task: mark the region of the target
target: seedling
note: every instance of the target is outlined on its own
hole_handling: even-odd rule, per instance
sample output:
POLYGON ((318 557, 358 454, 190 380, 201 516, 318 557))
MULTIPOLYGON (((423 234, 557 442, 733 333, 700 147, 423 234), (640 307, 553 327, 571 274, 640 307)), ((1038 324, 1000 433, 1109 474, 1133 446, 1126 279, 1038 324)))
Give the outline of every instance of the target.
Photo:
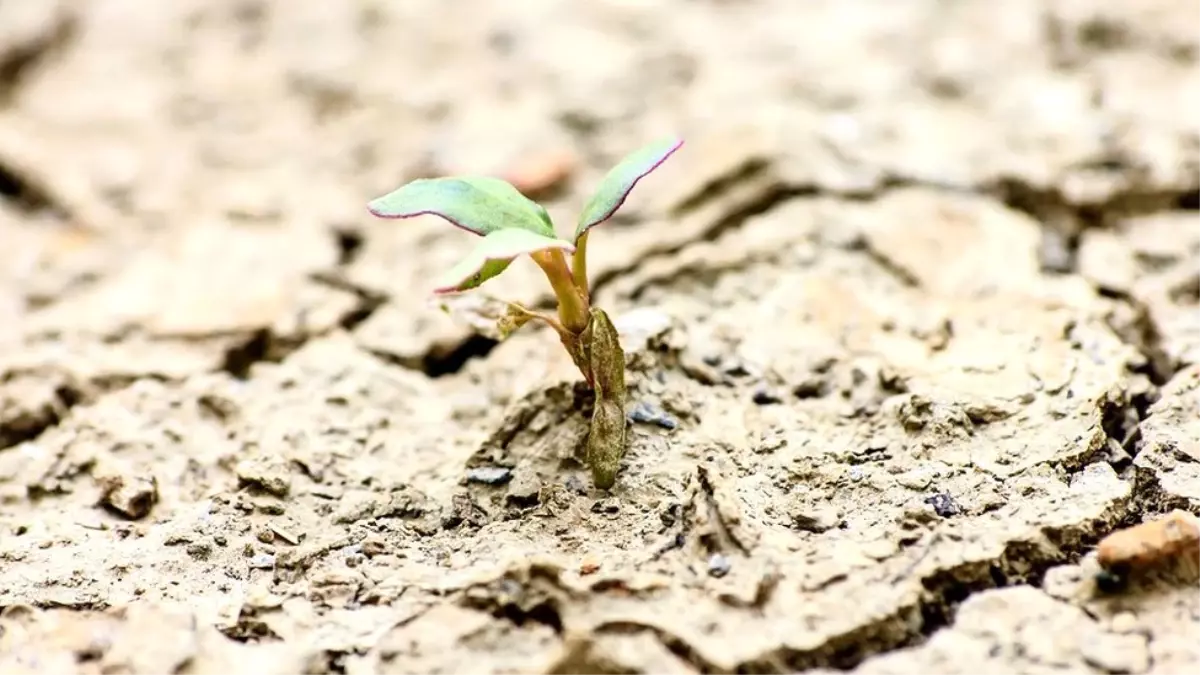
POLYGON ((463 260, 447 272, 434 289, 435 294, 456 294, 474 289, 504 272, 516 258, 526 254, 543 270, 557 300, 557 317, 505 301, 506 310, 496 323, 502 337, 531 321, 541 321, 555 330, 570 357, 597 395, 585 455, 597 487, 611 489, 625 448, 625 391, 624 354, 615 328, 605 311, 591 304, 586 247, 591 229, 614 216, 637 183, 660 165, 683 144, 679 139, 664 139, 627 156, 607 173, 580 215, 572 239, 559 238, 545 208, 520 193, 513 185, 497 177, 471 176, 418 179, 368 203, 369 212, 381 218, 397 219, 429 214, 483 238, 463 260))

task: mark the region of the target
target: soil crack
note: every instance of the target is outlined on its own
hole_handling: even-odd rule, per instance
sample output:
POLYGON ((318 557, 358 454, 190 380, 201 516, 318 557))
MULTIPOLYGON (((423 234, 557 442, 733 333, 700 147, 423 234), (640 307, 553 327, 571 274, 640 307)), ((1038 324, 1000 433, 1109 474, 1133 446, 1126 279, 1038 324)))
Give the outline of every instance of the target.
MULTIPOLYGON (((593 630, 595 634, 617 634, 632 635, 642 633, 650 633, 665 648, 681 660, 699 672, 705 674, 723 672, 719 666, 703 657, 694 647, 679 637, 660 627, 649 624, 631 620, 614 620, 598 624, 593 630)), ((740 670, 736 672, 749 672, 740 670)))
POLYGON ((54 55, 62 50, 74 37, 77 32, 78 21, 74 14, 56 8, 49 10, 55 14, 31 35, 22 36, 18 35, 16 40, 11 41, 5 40, 7 49, 0 50, 0 108, 9 105, 21 87, 36 70, 54 55))
MULTIPOLYGON (((980 186, 978 192, 993 196, 1010 208, 1028 215, 1041 225, 1043 239, 1039 252, 1041 267, 1047 273, 1072 274, 1078 272, 1078 251, 1084 229, 1112 227, 1118 219, 1173 210, 1197 211, 1200 206, 1200 184, 1177 187, 1156 188, 1135 183, 1097 202, 1074 202, 1066 197, 1058 187, 1037 187, 1018 177, 1008 176, 980 186)), ((1124 162, 1116 162, 1114 168, 1125 168, 1124 162)))
POLYGON ((708 468, 702 465, 698 469, 697 473, 699 484, 707 506, 707 520, 712 526, 700 536, 710 553, 721 551, 735 550, 745 556, 749 556, 749 549, 736 534, 728 521, 728 517, 722 504, 722 500, 718 498, 718 491, 708 468))
POLYGON ((41 184, 36 178, 25 171, 16 163, 4 157, 0 154, 0 198, 10 202, 22 212, 28 214, 51 212, 58 218, 65 219, 68 213, 67 208, 57 200, 47 186, 41 184))
MULTIPOLYGON (((1077 563, 1098 541, 1127 522, 1138 500, 1133 498, 1116 504, 1114 513, 1101 524, 1091 521, 1059 528, 1046 528, 1037 535, 1008 543, 995 559, 972 560, 928 573, 919 580, 925 590, 914 605, 900 606, 894 612, 840 634, 831 636, 820 645, 810 649, 798 649, 784 645, 737 665, 735 672, 780 673, 819 668, 850 670, 870 657, 921 645, 939 630, 953 624, 958 608, 971 596, 982 591, 1024 585, 1039 587, 1048 571, 1060 565, 1077 563)), ((938 544, 936 538, 929 546, 938 544)), ((927 551, 920 554, 923 560, 927 551)))
POLYGON ((47 390, 44 384, 47 373, 11 371, 0 377, 0 383, 13 390, 16 394, 0 397, 0 451, 37 438, 48 429, 60 423, 68 414, 71 409, 87 398, 87 394, 66 377, 48 376, 60 380, 47 390))
MULTIPOLYGON (((433 379, 458 373, 470 359, 485 357, 500 342, 482 334, 474 333, 464 339, 448 345, 434 345, 418 356, 405 358, 383 349, 362 348, 368 353, 386 364, 422 372, 433 379)), ((318 272, 309 276, 313 281, 327 287, 354 295, 358 301, 356 307, 342 317, 338 324, 343 330, 352 331, 366 321, 391 298, 388 294, 367 288, 353 282, 340 272, 341 268, 353 262, 363 243, 353 232, 339 231, 337 237, 340 253, 338 270, 318 272)))
MULTIPOLYGON (((281 335, 267 327, 252 331, 226 348, 219 369, 239 379, 248 379, 254 365, 260 363, 278 363, 313 340, 322 338, 339 329, 350 331, 365 321, 387 301, 386 296, 354 284, 343 276, 338 269, 314 272, 308 275, 308 281, 326 288, 353 296, 356 302, 329 327, 318 330, 305 330, 296 335, 281 335)), ((352 260, 358 247, 353 234, 338 231, 336 240, 339 247, 339 260, 352 260)), ((209 339, 220 336, 210 335, 206 336, 189 336, 189 339, 209 339)))
MULTIPOLYGON (((1138 351, 1145 358, 1145 363, 1135 368, 1134 372, 1145 375, 1156 388, 1166 384, 1178 371, 1181 365, 1174 362, 1164 348, 1162 333, 1146 303, 1129 293, 1113 289, 1102 288, 1097 291, 1100 295, 1109 297, 1128 306, 1133 314, 1132 320, 1124 323, 1117 323, 1110 318, 1108 323, 1111 330, 1123 341, 1138 351)), ((1144 417, 1145 409, 1153 401, 1147 401, 1141 411, 1144 417)))
POLYGON ((562 609, 567 600, 578 599, 560 580, 562 570, 553 564, 536 563, 510 570, 498 579, 488 583, 477 584, 464 590, 459 599, 459 604, 464 607, 486 612, 499 619, 503 619, 517 626, 533 623, 547 626, 559 635, 563 635, 564 625, 562 609))
POLYGON ((460 372, 467 362, 473 359, 486 357, 500 342, 481 334, 472 334, 465 339, 448 346, 438 346, 431 348, 419 356, 411 357, 402 357, 386 350, 366 348, 364 350, 384 363, 410 370, 421 372, 432 378, 452 376, 460 372))

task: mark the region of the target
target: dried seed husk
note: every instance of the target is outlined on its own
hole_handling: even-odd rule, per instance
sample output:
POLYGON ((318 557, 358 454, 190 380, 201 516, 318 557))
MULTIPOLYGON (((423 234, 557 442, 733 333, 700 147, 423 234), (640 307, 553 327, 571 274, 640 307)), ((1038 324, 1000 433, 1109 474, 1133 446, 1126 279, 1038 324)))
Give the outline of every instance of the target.
POLYGON ((626 421, 624 412, 626 395, 624 354, 616 328, 603 310, 593 307, 591 311, 591 320, 584 334, 590 363, 591 382, 595 391, 596 399, 587 446, 587 461, 591 469, 595 486, 607 490, 614 484, 619 465, 625 450, 626 421))

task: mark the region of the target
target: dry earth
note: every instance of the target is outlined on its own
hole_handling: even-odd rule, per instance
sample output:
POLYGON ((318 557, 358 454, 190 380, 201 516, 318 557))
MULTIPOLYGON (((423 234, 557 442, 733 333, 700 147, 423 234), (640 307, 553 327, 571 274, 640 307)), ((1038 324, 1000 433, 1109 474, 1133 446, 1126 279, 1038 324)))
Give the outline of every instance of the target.
MULTIPOLYGON (((1200 664, 1200 593, 1176 572, 1109 594, 1098 588, 1095 544, 1108 533, 1177 508, 1200 514, 1200 70, 1200 17, 1190 0, 566 2, 235 0, 0 0, 0 670, 6 673, 781 672, 798 670, 1182 673, 1200 664), (618 319, 629 360, 631 443, 615 490, 597 492, 577 458, 590 401, 554 335, 530 326, 499 345, 428 301, 428 277, 464 254, 471 239, 434 218, 395 223, 370 219, 364 202, 420 175, 466 172, 530 175, 572 166, 549 206, 564 231, 602 171, 627 151, 671 131, 688 142, 592 240, 596 298, 618 319)), ((531 303, 550 301, 527 260, 487 288, 531 303)))

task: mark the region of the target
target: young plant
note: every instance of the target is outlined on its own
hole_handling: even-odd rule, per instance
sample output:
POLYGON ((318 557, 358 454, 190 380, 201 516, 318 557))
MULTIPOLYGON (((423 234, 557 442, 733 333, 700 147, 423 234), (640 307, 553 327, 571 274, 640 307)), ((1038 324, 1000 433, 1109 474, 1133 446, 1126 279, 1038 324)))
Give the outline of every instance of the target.
POLYGON ((590 230, 613 216, 639 181, 658 167, 683 144, 680 139, 662 139, 627 156, 608 172, 581 212, 572 238, 559 238, 545 208, 523 195, 511 184, 495 177, 471 176, 418 179, 368 203, 371 214, 388 220, 434 214, 482 239, 435 287, 435 294, 461 293, 476 288, 505 271, 518 256, 527 255, 543 270, 557 300, 557 316, 548 315, 505 300, 506 310, 496 326, 504 336, 530 321, 541 321, 556 330, 562 344, 594 393, 596 399, 587 446, 587 460, 596 486, 606 490, 612 486, 625 448, 625 390, 624 355, 616 330, 605 311, 591 304, 587 267, 587 247, 590 230))

